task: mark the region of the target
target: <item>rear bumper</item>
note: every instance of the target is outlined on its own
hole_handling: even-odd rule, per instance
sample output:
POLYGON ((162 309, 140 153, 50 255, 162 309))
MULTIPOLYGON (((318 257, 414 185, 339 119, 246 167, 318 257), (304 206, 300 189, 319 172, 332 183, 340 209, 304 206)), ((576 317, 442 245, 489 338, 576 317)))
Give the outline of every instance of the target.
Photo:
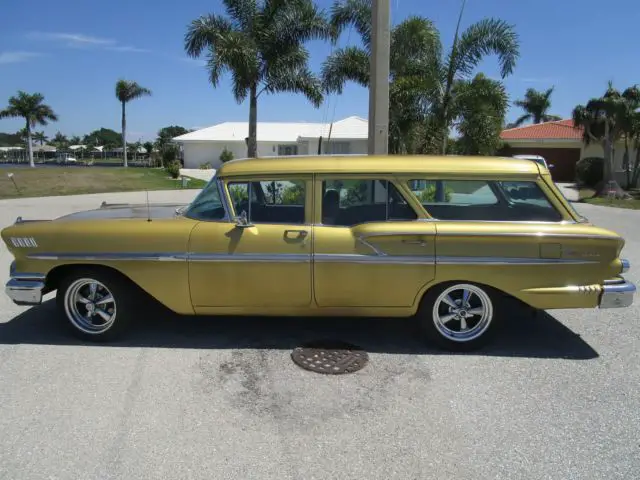
POLYGON ((622 276, 615 279, 606 281, 605 280, 599 302, 599 308, 624 308, 632 305, 636 291, 636 286, 632 282, 626 281, 622 276))
POLYGON ((12 264, 10 271, 11 279, 6 283, 5 291, 8 297, 17 305, 26 306, 38 305, 42 303, 45 287, 45 275, 34 273, 19 273, 15 272, 15 264, 12 264))

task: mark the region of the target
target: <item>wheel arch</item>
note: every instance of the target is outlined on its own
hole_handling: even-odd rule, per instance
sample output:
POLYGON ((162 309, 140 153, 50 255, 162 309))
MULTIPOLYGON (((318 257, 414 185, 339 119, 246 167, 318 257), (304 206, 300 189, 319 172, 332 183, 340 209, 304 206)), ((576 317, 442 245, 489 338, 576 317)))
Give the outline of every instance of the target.
POLYGON ((450 285, 462 283, 472 284, 485 289, 489 290, 489 293, 494 293, 501 300, 512 302, 516 302, 520 304, 525 304, 522 300, 507 292, 490 284, 485 283, 474 280, 462 279, 446 279, 432 282, 424 286, 418 293, 414 302, 413 309, 414 314, 417 314, 421 306, 426 295, 435 288, 441 287, 445 285, 450 285))

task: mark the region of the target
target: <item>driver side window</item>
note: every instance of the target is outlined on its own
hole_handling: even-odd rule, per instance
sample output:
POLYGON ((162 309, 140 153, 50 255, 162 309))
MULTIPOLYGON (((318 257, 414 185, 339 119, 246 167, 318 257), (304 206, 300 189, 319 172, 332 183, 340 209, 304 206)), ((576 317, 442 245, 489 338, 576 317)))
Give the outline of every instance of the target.
POLYGON ((245 212, 249 223, 290 224, 305 224, 305 206, 306 184, 304 180, 284 179, 282 180, 228 182, 228 189, 235 215, 245 212))

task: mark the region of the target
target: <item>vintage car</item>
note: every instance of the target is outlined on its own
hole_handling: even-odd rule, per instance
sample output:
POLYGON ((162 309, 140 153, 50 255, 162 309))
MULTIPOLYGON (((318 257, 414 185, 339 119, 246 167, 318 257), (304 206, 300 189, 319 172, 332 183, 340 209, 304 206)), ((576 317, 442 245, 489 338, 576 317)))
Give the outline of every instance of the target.
POLYGON ((57 304, 63 321, 86 340, 111 340, 139 315, 142 296, 154 300, 180 315, 347 316, 416 318, 429 340, 449 350, 472 350, 487 342, 499 326, 507 299, 538 309, 571 309, 629 307, 637 288, 620 275, 629 269, 629 262, 619 257, 625 242, 617 233, 592 225, 577 213, 555 186, 547 169, 532 160, 495 157, 359 156, 239 159, 225 163, 191 203, 178 209, 176 205, 108 205, 50 220, 18 220, 0 233, 15 259, 6 291, 17 305, 38 305, 46 293, 57 290, 57 304))

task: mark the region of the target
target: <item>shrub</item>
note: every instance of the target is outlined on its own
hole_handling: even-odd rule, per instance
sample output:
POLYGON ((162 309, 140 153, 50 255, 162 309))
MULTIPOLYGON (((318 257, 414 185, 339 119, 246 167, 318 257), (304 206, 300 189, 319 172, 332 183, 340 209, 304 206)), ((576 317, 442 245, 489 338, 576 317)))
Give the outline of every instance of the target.
POLYGON ((201 164, 199 168, 203 170, 212 169, 212 166, 210 162, 206 162, 206 163, 201 164))
POLYGON ((177 179, 179 177, 181 165, 179 161, 175 160, 174 161, 166 165, 165 168, 166 172, 171 176, 171 178, 177 179))
POLYGON ((225 147, 221 153, 219 158, 222 163, 227 162, 233 160, 234 157, 232 152, 230 151, 225 147))
POLYGON ((162 158, 163 166, 167 167, 176 161, 177 157, 177 149, 171 146, 167 146, 162 155, 162 158))
POLYGON ((595 188, 603 179, 604 173, 604 159, 599 157, 588 157, 579 161, 576 166, 576 180, 579 185, 595 188))

